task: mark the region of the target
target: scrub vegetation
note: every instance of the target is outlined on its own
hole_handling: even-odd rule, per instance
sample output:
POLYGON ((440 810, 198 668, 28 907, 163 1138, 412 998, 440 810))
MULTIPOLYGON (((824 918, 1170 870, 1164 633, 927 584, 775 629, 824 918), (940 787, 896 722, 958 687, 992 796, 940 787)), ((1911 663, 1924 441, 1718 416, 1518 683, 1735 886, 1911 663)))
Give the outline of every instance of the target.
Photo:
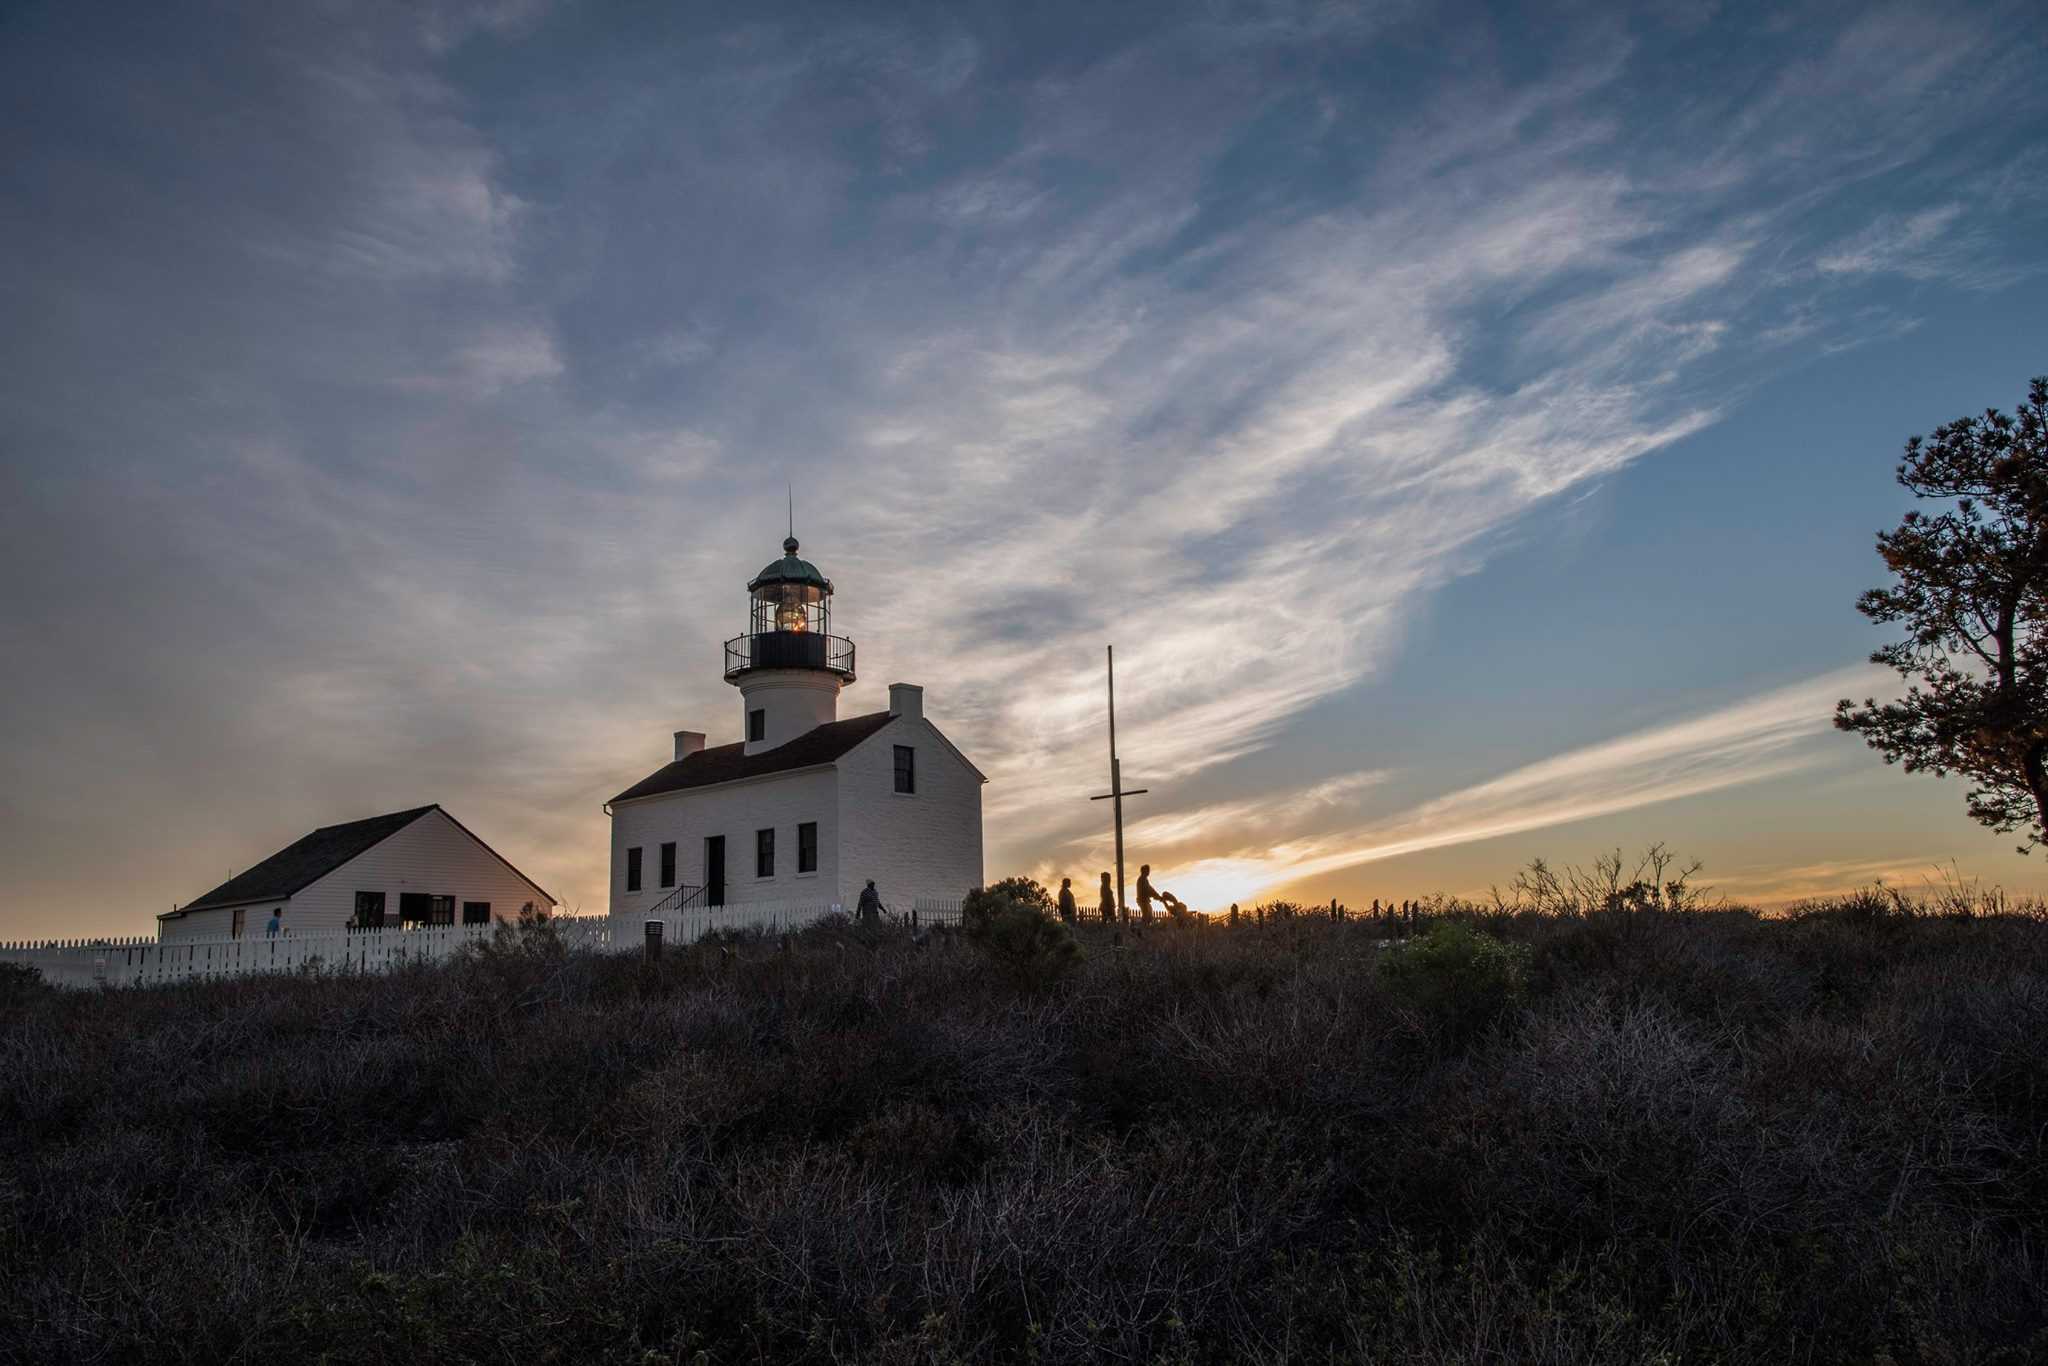
POLYGON ((1393 948, 1373 920, 1273 907, 1236 925, 1038 930, 991 906, 971 934, 822 927, 790 942, 732 941, 644 960, 564 954, 540 924, 467 961, 380 977, 292 977, 87 995, 0 980, 0 1354, 5 1360, 1012 1361, 2022 1362, 2048 1356, 2048 918, 1963 893, 1933 904, 1878 891, 1771 916, 1712 907, 1661 879, 1574 881, 1545 873, 1488 907, 1440 902, 1393 948))

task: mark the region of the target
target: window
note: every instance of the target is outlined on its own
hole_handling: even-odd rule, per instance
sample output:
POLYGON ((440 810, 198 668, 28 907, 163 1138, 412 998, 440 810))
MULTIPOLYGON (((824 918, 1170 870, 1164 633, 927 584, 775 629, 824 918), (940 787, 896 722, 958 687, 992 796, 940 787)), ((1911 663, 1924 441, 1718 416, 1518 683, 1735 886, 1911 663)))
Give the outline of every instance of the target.
POLYGON ((403 892, 399 896, 399 917, 402 926, 409 927, 431 923, 434 898, 427 894, 403 892))
POLYGON ((771 828, 757 830, 757 877, 771 879, 774 875, 774 857, 775 831, 771 828))
POLYGON ((478 925, 489 924, 491 920, 491 908, 489 902, 475 901, 465 901, 463 905, 462 923, 466 925, 478 925))
POLYGON ((805 822, 798 825, 798 873, 813 873, 817 871, 817 822, 805 822))
POLYGON ((641 847, 632 847, 627 850, 626 875, 626 892, 637 892, 642 888, 642 855, 643 851, 641 847))
POLYGON ((430 906, 429 923, 438 926, 452 926, 455 922, 455 898, 451 895, 430 897, 430 906))
POLYGON ((676 880, 676 858, 677 844, 673 842, 665 842, 660 845, 660 887, 669 888, 674 887, 676 880))
POLYGON ((246 908, 237 907, 231 912, 231 937, 238 938, 242 937, 245 926, 246 908))
POLYGON ((910 746, 898 745, 894 747, 894 792, 902 794, 910 794, 915 792, 915 783, 914 748, 910 746))
POLYGON ((754 709, 749 711, 748 718, 747 738, 749 742, 758 742, 765 739, 765 709, 754 709))
POLYGON ((357 891, 355 895, 355 927, 365 929, 382 929, 385 922, 385 892, 357 891))

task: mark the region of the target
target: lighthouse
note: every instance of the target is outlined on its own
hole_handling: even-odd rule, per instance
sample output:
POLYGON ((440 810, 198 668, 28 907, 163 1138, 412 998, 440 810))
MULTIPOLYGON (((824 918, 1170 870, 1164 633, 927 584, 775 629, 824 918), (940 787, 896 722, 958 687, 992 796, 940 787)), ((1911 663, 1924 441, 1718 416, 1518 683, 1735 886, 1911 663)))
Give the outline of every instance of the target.
POLYGON ((713 745, 706 730, 675 730, 671 760, 605 803, 612 822, 611 908, 614 914, 659 914, 728 906, 852 906, 870 878, 890 907, 906 909, 918 899, 955 901, 982 881, 981 772, 927 715, 922 686, 890 683, 887 708, 840 717, 840 693, 856 684, 855 644, 833 630, 833 582, 806 558, 792 533, 776 558, 746 583, 746 630, 723 642, 723 677, 741 696, 737 738, 713 745))

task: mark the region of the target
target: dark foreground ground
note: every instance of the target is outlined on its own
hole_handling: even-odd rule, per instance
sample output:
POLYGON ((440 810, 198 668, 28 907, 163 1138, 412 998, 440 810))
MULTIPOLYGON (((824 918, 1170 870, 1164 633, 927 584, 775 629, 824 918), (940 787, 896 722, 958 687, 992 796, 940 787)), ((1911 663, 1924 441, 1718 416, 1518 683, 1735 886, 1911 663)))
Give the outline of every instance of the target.
POLYGON ((1305 920, 1262 928, 1157 931, 1118 950, 1088 931, 1078 964, 1053 949, 809 933, 785 956, 772 943, 670 955, 661 965, 526 952, 376 979, 285 979, 94 995, 0 988, 0 1355, 17 1360, 953 1361, 2034 1361, 2048 1358, 2048 922, 1906 914, 1872 899, 1778 922, 1735 911, 1501 918, 1382 973, 1372 926, 1305 920))

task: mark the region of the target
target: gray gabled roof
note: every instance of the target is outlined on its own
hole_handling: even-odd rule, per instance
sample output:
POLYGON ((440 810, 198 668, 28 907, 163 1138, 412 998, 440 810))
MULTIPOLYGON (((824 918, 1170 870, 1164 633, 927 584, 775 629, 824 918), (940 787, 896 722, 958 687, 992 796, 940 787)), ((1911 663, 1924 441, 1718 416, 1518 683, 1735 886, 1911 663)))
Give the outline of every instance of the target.
POLYGON ((290 845, 167 915, 214 907, 288 898, 433 811, 440 811, 455 826, 554 904, 552 897, 436 804, 316 829, 290 845))
POLYGON ((288 897, 437 808, 431 805, 317 829, 180 908, 186 910, 288 897))

